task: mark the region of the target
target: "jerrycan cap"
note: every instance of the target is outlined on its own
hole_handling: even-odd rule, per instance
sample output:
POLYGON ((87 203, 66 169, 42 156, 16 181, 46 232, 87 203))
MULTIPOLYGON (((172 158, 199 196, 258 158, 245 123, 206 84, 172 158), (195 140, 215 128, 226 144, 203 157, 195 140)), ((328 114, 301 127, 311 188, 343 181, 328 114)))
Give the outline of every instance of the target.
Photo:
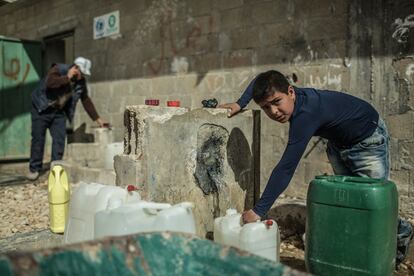
POLYGON ((226 216, 236 215, 237 214, 237 210, 235 209, 227 209, 226 212, 226 216))
POLYGON ((264 221, 264 222, 266 226, 266 228, 269 228, 273 226, 274 222, 273 220, 269 219, 267 220, 264 221))
POLYGON ((127 187, 127 191, 130 192, 138 190, 134 185, 128 185, 127 187))

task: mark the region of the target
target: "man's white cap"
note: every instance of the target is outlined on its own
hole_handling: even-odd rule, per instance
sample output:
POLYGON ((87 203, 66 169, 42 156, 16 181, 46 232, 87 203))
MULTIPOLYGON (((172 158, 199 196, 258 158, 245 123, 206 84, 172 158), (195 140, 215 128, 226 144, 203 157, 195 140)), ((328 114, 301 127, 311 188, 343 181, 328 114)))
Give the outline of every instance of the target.
POLYGON ((82 74, 89 76, 91 75, 90 68, 91 70, 91 61, 88 59, 81 57, 77 57, 74 62, 79 68, 82 74))

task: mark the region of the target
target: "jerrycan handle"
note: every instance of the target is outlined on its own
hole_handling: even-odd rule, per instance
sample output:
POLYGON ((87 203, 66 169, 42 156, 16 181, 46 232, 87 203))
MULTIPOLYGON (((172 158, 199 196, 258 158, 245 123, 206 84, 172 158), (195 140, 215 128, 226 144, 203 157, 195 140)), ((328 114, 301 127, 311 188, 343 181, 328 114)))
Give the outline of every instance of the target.
POLYGON ((52 189, 54 184, 60 182, 60 172, 62 169, 62 167, 58 165, 56 165, 52 167, 51 173, 51 177, 53 177, 53 181, 49 181, 49 183, 48 187, 49 193, 52 189))
POLYGON ((161 211, 169 208, 172 207, 171 204, 165 203, 144 202, 143 202, 141 206, 143 207, 143 211, 150 215, 156 215, 161 211))
POLYGON ((173 206, 185 208, 187 209, 194 208, 194 204, 191 202, 184 202, 180 203, 173 206))

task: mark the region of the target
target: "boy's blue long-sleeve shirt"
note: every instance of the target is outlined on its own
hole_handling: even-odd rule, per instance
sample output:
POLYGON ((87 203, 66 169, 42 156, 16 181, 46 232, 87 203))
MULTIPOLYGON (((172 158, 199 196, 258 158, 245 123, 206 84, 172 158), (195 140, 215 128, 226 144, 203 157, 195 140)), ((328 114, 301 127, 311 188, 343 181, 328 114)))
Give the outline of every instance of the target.
MULTIPOLYGON (((332 143, 340 147, 349 147, 357 143, 370 136, 376 129, 379 117, 378 113, 370 104, 363 100, 353 96, 340 92, 324 90, 319 90, 311 88, 300 88, 294 87, 296 96, 293 113, 289 121, 290 126, 288 143, 281 159, 277 165, 273 170, 265 189, 259 201, 253 209, 255 213, 262 217, 267 213, 276 199, 287 187, 304 152, 312 136, 319 136, 327 139, 332 143)), ((237 102, 243 109, 252 99, 254 79, 237 102)))

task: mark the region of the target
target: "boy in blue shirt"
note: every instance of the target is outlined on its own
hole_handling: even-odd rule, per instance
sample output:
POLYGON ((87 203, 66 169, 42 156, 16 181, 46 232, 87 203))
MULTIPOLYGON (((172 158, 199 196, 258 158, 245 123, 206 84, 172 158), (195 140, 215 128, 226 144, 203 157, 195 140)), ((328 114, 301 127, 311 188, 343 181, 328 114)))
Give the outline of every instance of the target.
MULTIPOLYGON (((368 103, 356 97, 343 93, 332 91, 309 88, 300 88, 291 86, 283 74, 272 70, 260 74, 251 82, 239 100, 235 103, 224 104, 218 107, 230 109, 230 116, 237 113, 253 99, 257 103, 270 119, 283 123, 290 123, 288 144, 281 159, 272 172, 262 196, 253 209, 244 212, 242 216, 245 223, 253 222, 264 217, 280 194, 286 189, 305 150, 308 143, 313 136, 319 136, 328 139, 327 154, 335 174, 388 179, 389 173, 389 137, 386 126, 376 110, 368 103)), ((408 249, 408 245, 413 236, 412 227, 407 221, 399 220, 399 229, 405 229, 404 235, 407 245, 402 249, 405 254, 408 249)))

